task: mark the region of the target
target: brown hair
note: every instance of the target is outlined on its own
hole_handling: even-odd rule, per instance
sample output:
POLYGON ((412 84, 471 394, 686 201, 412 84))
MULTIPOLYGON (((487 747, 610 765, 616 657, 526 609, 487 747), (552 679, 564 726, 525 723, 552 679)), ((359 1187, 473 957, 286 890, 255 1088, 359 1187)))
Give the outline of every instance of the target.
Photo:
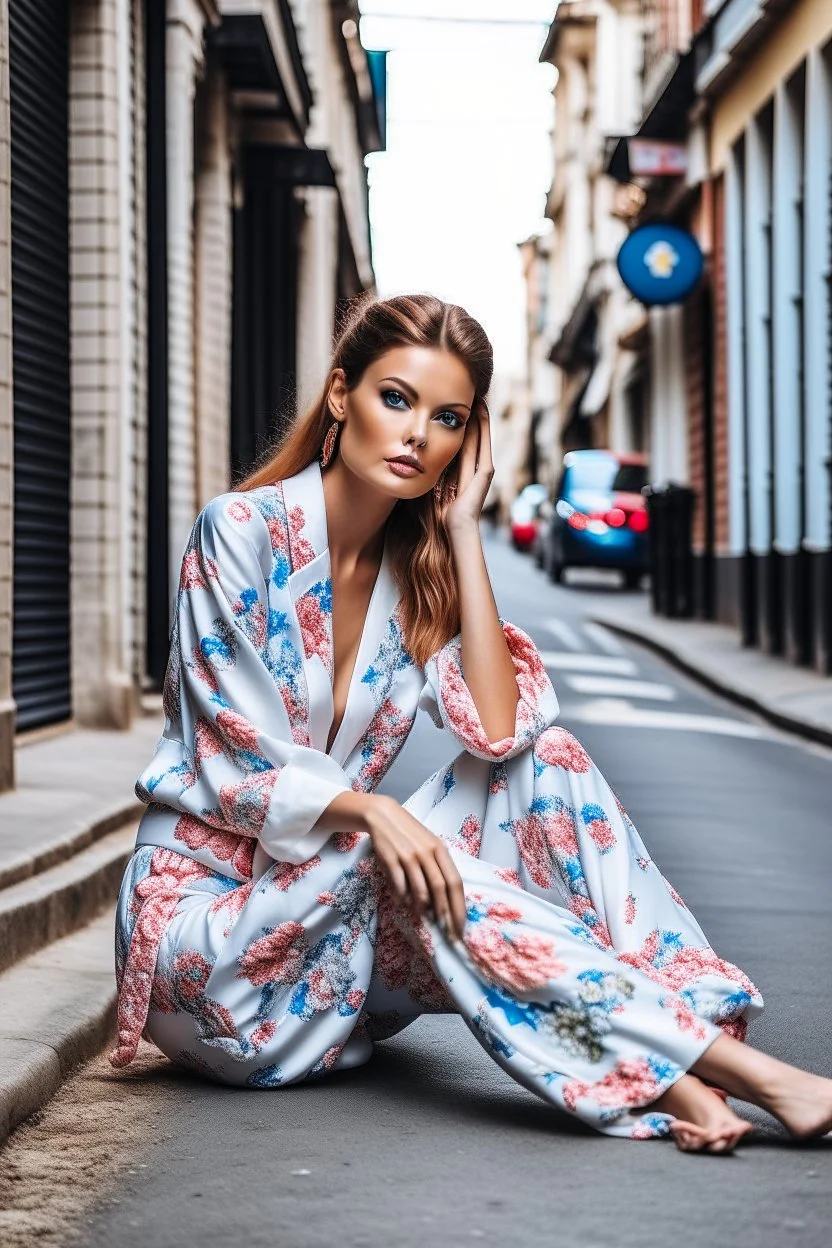
MULTIPOLYGON (((349 391, 358 385, 367 367, 386 351, 398 346, 436 346, 454 353, 467 367, 475 386, 475 400, 486 397, 493 373, 493 349, 481 325, 459 306, 426 294, 401 295, 381 300, 365 293, 351 301, 339 330, 326 380, 313 403, 293 421, 276 448, 268 449, 265 459, 234 488, 244 491, 280 481, 303 470, 317 456, 332 418, 326 403, 334 369, 343 368, 349 391)), ((386 526, 392 571, 401 594, 399 614, 405 644, 414 661, 420 666, 460 630, 460 613, 449 538, 440 518, 440 509, 432 490, 417 499, 397 501, 386 526)), ((458 454, 443 474, 443 499, 458 473, 458 454)))

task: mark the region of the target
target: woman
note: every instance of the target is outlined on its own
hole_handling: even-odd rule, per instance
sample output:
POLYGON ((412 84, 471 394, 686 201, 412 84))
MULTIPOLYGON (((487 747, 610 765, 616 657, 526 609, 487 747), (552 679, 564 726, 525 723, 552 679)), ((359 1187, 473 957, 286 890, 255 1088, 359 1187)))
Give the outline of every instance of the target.
POLYGON ((271 1088, 361 1064, 373 1046, 424 1012, 458 1012, 493 1058, 520 1083, 603 1132, 637 1139, 671 1134, 682 1150, 728 1151, 752 1128, 725 1105, 725 1092, 766 1107, 798 1138, 821 1134, 832 1126, 832 1081, 797 1070, 743 1045, 747 1020, 762 1011, 762 997, 741 970, 714 953, 693 916, 659 871, 623 808, 579 742, 556 724, 558 700, 531 638, 496 613, 477 525, 493 470, 487 405, 493 354, 482 328, 459 307, 418 295, 358 303, 338 342, 322 393, 267 461, 234 491, 214 499, 200 512, 185 550, 164 691, 165 731, 135 788, 147 806, 121 890, 117 920, 119 1031, 113 1064, 129 1063, 142 1033, 172 1059, 225 1083, 271 1088), (464 748, 402 804, 374 791, 411 730, 419 705, 464 748))

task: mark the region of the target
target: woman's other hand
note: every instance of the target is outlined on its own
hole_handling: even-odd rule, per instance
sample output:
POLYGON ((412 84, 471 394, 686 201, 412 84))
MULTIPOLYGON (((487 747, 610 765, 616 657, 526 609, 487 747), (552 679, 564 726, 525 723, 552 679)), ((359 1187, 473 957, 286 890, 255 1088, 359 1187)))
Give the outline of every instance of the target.
POLYGON ((450 938, 462 939, 466 918, 466 904, 462 879, 445 844, 394 799, 385 795, 373 795, 364 812, 367 827, 377 858, 385 872, 399 902, 413 904, 420 914, 429 907, 450 938))

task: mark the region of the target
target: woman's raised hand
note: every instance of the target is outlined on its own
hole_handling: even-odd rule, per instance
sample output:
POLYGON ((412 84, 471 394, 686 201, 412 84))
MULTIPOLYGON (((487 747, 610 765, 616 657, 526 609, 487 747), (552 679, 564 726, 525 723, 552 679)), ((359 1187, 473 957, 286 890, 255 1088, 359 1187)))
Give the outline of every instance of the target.
POLYGON ((459 456, 458 478, 455 497, 443 509, 442 520, 450 532, 456 527, 466 528, 478 522, 495 470, 493 461, 490 428, 490 415, 486 400, 481 397, 476 400, 467 424, 459 456))
POLYGON ((384 870, 399 902, 413 904, 420 914, 430 907, 435 918, 451 938, 461 939, 466 921, 466 904, 462 879, 445 844, 391 797, 375 794, 366 809, 365 816, 367 828, 378 860, 384 870))

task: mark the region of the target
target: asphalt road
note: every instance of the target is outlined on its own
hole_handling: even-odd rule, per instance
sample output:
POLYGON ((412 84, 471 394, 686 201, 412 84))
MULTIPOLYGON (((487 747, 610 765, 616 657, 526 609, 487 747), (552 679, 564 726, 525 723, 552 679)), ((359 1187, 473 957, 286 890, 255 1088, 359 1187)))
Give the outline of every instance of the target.
MULTIPOLYGON (((682 1155, 669 1141, 633 1142, 600 1137, 561 1117, 499 1070, 457 1018, 425 1018, 381 1047, 368 1066, 311 1086, 265 1092, 221 1089, 157 1065, 146 1078, 141 1094, 155 1125, 137 1138, 102 1206, 85 1216, 81 1239, 90 1248, 242 1244, 275 1248, 412 1248, 480 1242, 521 1247, 565 1242, 587 1248, 664 1245, 669 1238, 688 1248, 715 1244, 739 1235, 764 1248, 828 1245, 832 1197, 832 1146, 792 1146, 765 1115, 743 1108, 761 1127, 761 1135, 731 1158, 682 1155)), ((555 587, 500 536, 487 538, 487 554, 501 614, 529 631, 546 657, 561 704, 561 721, 582 740, 628 809, 660 866, 691 906, 716 949, 745 969, 764 994, 767 1012, 749 1031, 752 1043, 807 1068, 832 1074, 832 1005, 830 998, 832 846, 828 823, 832 752, 792 739, 715 697, 646 651, 583 624, 591 601, 623 594, 613 576, 555 587)), ((384 787, 402 799, 456 748, 425 719, 416 728, 384 787)))

